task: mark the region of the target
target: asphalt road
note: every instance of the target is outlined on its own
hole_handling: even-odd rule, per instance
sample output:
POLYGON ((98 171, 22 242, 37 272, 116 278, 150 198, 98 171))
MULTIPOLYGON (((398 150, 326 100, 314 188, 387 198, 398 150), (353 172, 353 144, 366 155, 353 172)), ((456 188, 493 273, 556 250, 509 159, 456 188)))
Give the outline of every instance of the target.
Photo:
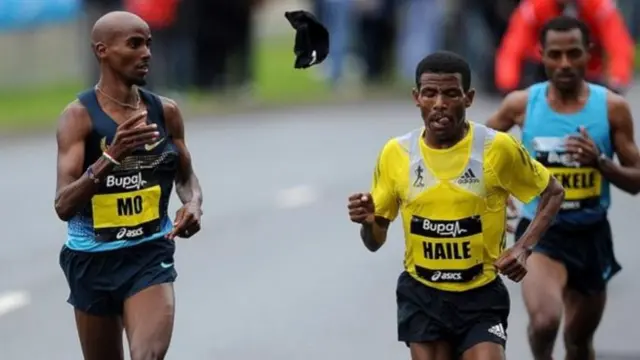
MULTIPOLYGON (((396 341, 395 281, 402 268, 403 243, 400 226, 393 226, 391 240, 379 253, 371 254, 360 243, 357 226, 348 222, 345 207, 347 194, 368 189, 374 162, 383 143, 390 137, 402 134, 420 124, 417 112, 410 103, 377 103, 365 105, 305 109, 233 116, 187 124, 187 138, 205 194, 204 231, 191 241, 180 240, 177 255, 177 316, 175 334, 168 358, 190 360, 246 360, 250 359, 285 360, 407 359, 407 349, 396 341)), ((46 359, 51 360, 81 359, 70 306, 66 304, 67 287, 58 265, 58 253, 65 237, 65 226, 53 213, 55 146, 53 133, 49 138, 32 138, 1 145, 0 168, 5 169, 0 180, 0 216, 3 220, 3 241, 0 253, 0 360, 46 359)), ((612 217, 617 255, 625 270, 612 281, 608 308, 596 340, 598 351, 640 356, 640 333, 637 306, 640 302, 638 229, 632 220, 640 211, 640 204, 631 197, 615 190, 612 217)), ((526 318, 518 285, 510 284, 513 308, 510 320, 508 353, 509 359, 530 360, 525 334, 526 318)), ((495 101, 479 99, 471 111, 471 118, 482 122, 495 107, 495 101)), ((632 102, 635 114, 640 114, 640 101, 632 102)), ((557 355, 563 354, 561 340, 557 345, 557 355)), ((637 91, 630 98, 640 99, 637 91)))

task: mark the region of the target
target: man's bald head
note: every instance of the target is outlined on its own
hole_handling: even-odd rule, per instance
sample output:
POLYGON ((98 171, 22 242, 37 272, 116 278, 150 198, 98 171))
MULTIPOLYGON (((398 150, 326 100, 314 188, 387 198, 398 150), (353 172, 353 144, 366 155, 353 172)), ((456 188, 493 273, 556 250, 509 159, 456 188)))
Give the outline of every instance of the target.
POLYGON ((99 43, 108 44, 117 36, 141 30, 146 32, 150 31, 148 25, 142 18, 132 13, 123 11, 113 11, 104 15, 95 22, 91 34, 91 41, 94 46, 99 43))
POLYGON ((91 35, 93 52, 101 67, 102 72, 109 72, 122 79, 128 84, 144 85, 151 56, 150 48, 151 34, 148 24, 138 16, 129 12, 115 11, 106 14, 95 22, 91 35))

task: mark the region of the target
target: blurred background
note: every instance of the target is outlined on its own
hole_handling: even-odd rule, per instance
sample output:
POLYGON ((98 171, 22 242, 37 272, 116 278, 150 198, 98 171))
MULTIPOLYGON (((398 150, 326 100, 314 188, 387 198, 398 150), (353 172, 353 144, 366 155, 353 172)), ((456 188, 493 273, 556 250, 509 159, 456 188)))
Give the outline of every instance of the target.
MULTIPOLYGON (((39 127, 53 122, 61 109, 78 91, 95 83, 97 69, 89 46, 88 33, 93 22, 107 11, 118 9, 137 11, 151 24, 154 32, 153 60, 149 87, 181 101, 191 112, 206 112, 277 104, 282 105, 334 100, 351 100, 364 97, 405 96, 413 78, 415 66, 422 56, 436 49, 450 49, 465 55, 473 66, 475 87, 488 94, 497 93, 495 67, 496 53, 519 0, 160 0, 153 2, 146 0, 0 0, 0 47, 3 51, 0 63, 0 123, 5 129, 39 127), (293 30, 283 16, 284 10, 307 9, 315 14, 331 31, 331 56, 323 65, 307 71, 293 71, 293 30), (147 10, 145 6, 154 3, 155 9, 147 10)), ((640 5, 635 0, 618 0, 623 20, 628 26, 628 34, 636 39, 640 30, 640 5)), ((522 41, 521 35, 515 34, 516 41, 522 41)))
MULTIPOLYGON (((92 23, 107 11, 121 9, 137 10, 152 26, 154 41, 149 88, 177 100, 186 118, 187 140, 204 193, 203 231, 194 239, 180 240, 176 256, 178 273, 175 333, 168 359, 203 360, 286 360, 407 359, 407 348, 396 341, 395 281, 402 268, 404 243, 399 225, 392 225, 390 240, 377 254, 369 254, 360 243, 357 226, 349 223, 345 207, 348 194, 367 190, 376 158, 384 142, 420 125, 419 113, 410 99, 415 67, 423 56, 437 49, 451 49, 467 57, 473 69, 473 85, 480 91, 468 115, 481 123, 496 109, 504 93, 540 78, 536 47, 537 27, 561 5, 564 12, 581 14, 593 27, 595 62, 590 66, 593 79, 625 93, 635 116, 640 112, 640 89, 634 85, 636 42, 640 33, 640 1, 631 0, 593 0, 579 0, 580 10, 565 0, 25 0, 0 0, 0 136, 0 169, 0 218, 4 219, 0 251, 0 360, 72 360, 81 358, 71 308, 65 302, 69 290, 58 264, 58 254, 65 239, 66 224, 58 220, 53 210, 56 157, 54 125, 64 106, 97 80, 97 70, 88 39, 92 23), (332 55, 322 64, 306 70, 294 70, 294 31, 284 17, 285 10, 309 9, 330 29, 332 55)), ((614 189, 611 214, 616 250, 624 271, 611 282, 607 311, 595 340, 599 359, 640 360, 640 316, 636 308, 640 300, 638 228, 627 217, 640 212, 639 201, 614 189)), ((507 358, 530 360, 526 331, 527 318, 518 285, 508 282, 512 300, 507 358)), ((554 355, 562 359, 563 347, 560 335, 554 355)), ((181 205, 174 196, 170 211, 181 205)))

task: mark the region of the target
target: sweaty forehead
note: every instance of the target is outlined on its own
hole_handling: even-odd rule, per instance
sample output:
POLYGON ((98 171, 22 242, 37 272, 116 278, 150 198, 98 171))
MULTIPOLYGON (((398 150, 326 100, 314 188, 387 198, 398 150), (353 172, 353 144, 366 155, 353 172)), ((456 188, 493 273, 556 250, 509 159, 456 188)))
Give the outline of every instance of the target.
POLYGON ((462 87, 462 78, 460 74, 456 73, 423 73, 420 78, 420 87, 428 86, 441 87, 462 87))
POLYGON ((128 38, 136 36, 147 38, 151 35, 149 27, 143 23, 131 23, 127 24, 124 24, 114 27, 114 38, 128 38))
POLYGON ((92 32, 92 39, 95 43, 99 41, 104 42, 114 41, 114 39, 127 38, 134 36, 149 37, 150 35, 150 30, 146 22, 140 18, 132 14, 123 12, 113 12, 104 16, 97 21, 92 32))
POLYGON ((547 33, 546 38, 546 44, 545 44, 547 48, 551 47, 555 48, 568 47, 583 46, 583 40, 581 31, 578 29, 572 29, 567 31, 557 31, 551 30, 547 33))

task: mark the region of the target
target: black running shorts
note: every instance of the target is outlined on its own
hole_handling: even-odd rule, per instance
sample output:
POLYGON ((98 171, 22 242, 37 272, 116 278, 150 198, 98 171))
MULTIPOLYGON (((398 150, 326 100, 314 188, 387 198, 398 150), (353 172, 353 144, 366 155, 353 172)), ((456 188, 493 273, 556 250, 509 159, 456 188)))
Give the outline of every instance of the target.
MULTIPOLYGON (((567 227, 568 226, 552 225, 535 247, 534 251, 544 254, 564 265, 568 274, 567 287, 588 296, 597 294, 605 290, 608 282, 614 275, 621 271, 621 267, 615 258, 610 225, 608 219, 593 224, 567 227)), ((530 223, 530 220, 522 218, 518 224, 515 234, 516 241, 520 238, 530 223)))
POLYGON ((124 301, 131 296, 153 285, 174 282, 177 276, 174 262, 175 242, 164 239, 158 239, 135 246, 111 251, 99 252, 84 252, 72 250, 64 246, 60 253, 60 265, 66 277, 70 290, 68 301, 76 309, 92 315, 101 316, 122 315, 124 301))
POLYGON ((492 282, 479 288, 463 292, 448 292, 429 287, 417 281, 404 271, 399 277, 396 291, 398 314, 398 340, 407 344, 440 341, 445 341, 451 344, 455 353, 458 358, 467 350, 480 343, 489 342, 506 347, 507 320, 510 312, 510 299, 508 291, 502 280, 498 277, 492 282))

